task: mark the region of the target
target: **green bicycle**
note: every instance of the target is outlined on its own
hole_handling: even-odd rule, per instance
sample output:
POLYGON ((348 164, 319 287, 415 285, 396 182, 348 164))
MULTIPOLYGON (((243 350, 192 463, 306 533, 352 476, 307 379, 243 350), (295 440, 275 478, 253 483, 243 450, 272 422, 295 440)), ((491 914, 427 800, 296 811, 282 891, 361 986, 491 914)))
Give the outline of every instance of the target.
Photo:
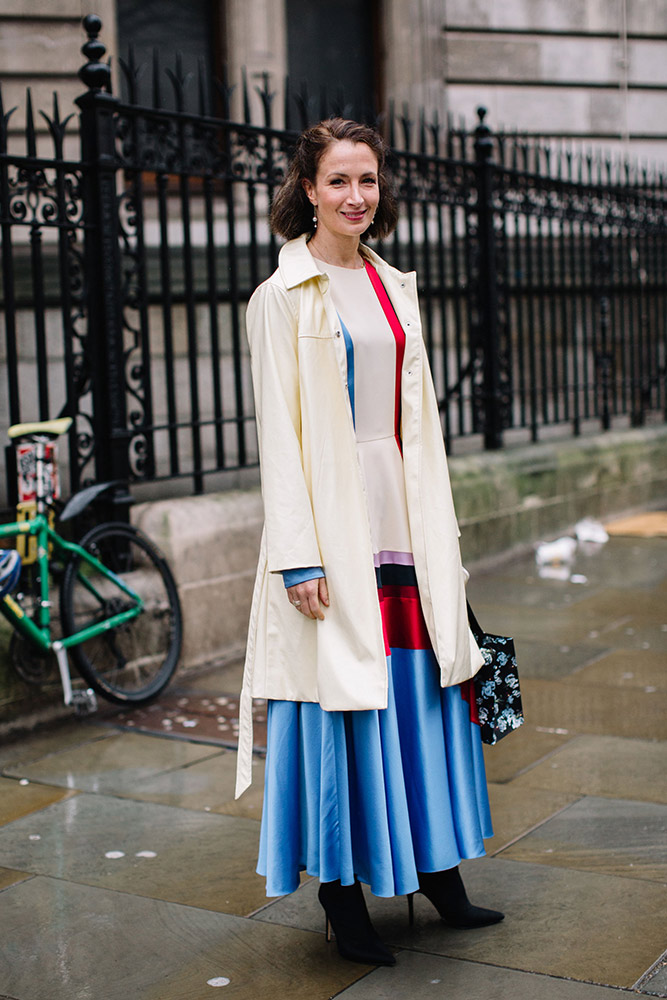
MULTIPOLYGON (((0 525, 0 539, 16 538, 16 549, 0 550, 0 611, 14 629, 9 649, 13 666, 25 681, 42 684, 50 667, 50 654, 55 654, 65 703, 83 712, 97 709, 96 693, 118 704, 143 704, 153 699, 168 683, 178 664, 182 641, 182 616, 175 580, 162 553, 147 535, 127 523, 106 522, 94 526, 78 543, 66 540, 55 528, 54 500, 57 492, 54 441, 71 427, 70 417, 51 421, 14 425, 8 432, 17 449, 19 483, 30 500, 19 504, 16 521, 0 525), (54 635, 52 591, 58 580, 61 635, 54 635), (69 653, 89 689, 73 689, 69 667, 69 653), (25 594, 16 589, 25 585, 25 594)), ((57 519, 62 522, 78 515, 115 483, 91 485, 70 498, 57 519)))

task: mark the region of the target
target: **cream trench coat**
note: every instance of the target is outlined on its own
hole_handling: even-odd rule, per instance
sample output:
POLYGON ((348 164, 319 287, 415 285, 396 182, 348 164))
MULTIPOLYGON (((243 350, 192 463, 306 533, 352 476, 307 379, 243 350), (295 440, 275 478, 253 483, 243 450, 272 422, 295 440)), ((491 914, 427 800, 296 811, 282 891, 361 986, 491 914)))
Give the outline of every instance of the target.
MULTIPOLYGON (((345 342, 328 287, 329 279, 318 270, 302 236, 281 248, 277 271, 257 288, 248 305, 247 324, 255 399, 265 520, 251 611, 241 703, 236 796, 251 783, 252 741, 252 698, 317 702, 326 710, 382 709, 387 706, 387 667, 364 485, 359 464, 348 391, 345 342), (308 566, 323 566, 331 599, 323 621, 313 621, 298 613, 287 599, 281 571, 308 566)), ((402 437, 407 504, 415 568, 424 616, 444 687, 472 678, 484 661, 468 627, 465 592, 466 571, 462 568, 456 521, 437 402, 422 337, 415 274, 400 273, 363 245, 360 252, 375 266, 406 335, 401 384, 402 437)))

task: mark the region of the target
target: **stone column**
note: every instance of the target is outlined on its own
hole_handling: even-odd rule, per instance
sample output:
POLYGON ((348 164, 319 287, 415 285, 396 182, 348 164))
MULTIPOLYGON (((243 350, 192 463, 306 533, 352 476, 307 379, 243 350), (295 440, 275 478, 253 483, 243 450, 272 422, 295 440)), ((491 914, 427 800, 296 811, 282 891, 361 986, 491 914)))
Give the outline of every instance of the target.
POLYGON ((281 125, 283 118, 283 92, 284 78, 287 71, 287 34, 285 5, 284 0, 228 0, 226 12, 227 48, 231 84, 238 84, 231 98, 233 116, 242 116, 243 110, 240 86, 242 68, 246 67, 251 95, 253 122, 259 124, 262 120, 261 102, 254 92, 254 85, 261 84, 264 73, 269 73, 271 89, 278 93, 274 102, 274 124, 281 125))
POLYGON ((428 111, 438 108, 441 112, 445 110, 445 90, 443 82, 444 56, 444 43, 443 26, 445 18, 445 8, 443 0, 386 0, 383 9, 384 50, 386 54, 385 75, 387 100, 393 100, 399 110, 406 101, 414 112, 423 107, 428 111))

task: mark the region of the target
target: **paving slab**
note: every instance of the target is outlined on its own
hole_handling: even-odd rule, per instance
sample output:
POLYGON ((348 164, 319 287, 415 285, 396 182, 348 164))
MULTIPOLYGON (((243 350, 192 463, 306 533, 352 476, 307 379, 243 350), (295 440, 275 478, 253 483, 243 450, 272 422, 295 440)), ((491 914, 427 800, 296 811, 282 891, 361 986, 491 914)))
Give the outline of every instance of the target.
POLYGON ((573 674, 573 679, 582 683, 597 685, 611 685, 626 688, 650 688, 654 691, 667 689, 667 656, 662 652, 647 650, 618 650, 604 654, 594 662, 583 666, 573 674))
POLYGON ((597 660, 607 651, 598 645, 592 647, 590 642, 576 643, 570 646, 562 643, 559 636, 555 641, 548 642, 543 639, 528 639, 522 636, 518 641, 517 656, 520 677, 548 678, 553 680, 568 677, 577 672, 584 666, 597 660))
POLYGON ((570 805, 502 853, 503 858, 659 882, 667 889, 667 805, 607 798, 586 797, 570 805))
POLYGON ((625 739, 613 736, 582 736, 568 743, 546 760, 516 778, 512 785, 520 789, 538 788, 575 794, 637 800, 667 804, 667 742, 641 739, 625 739))
POLYGON ((0 890, 24 880, 29 879, 33 877, 30 873, 18 871, 12 869, 0 868, 0 890))
POLYGON ((489 856, 498 853, 531 830, 549 819, 576 800, 578 796, 564 792, 555 792, 532 788, 517 788, 513 783, 498 785, 489 782, 488 787, 494 833, 492 838, 485 840, 485 849, 489 856))
POLYGON ((370 970, 343 961, 324 941, 324 935, 271 925, 173 903, 65 882, 59 879, 39 877, 4 891, 0 911, 0 935, 4 944, 0 953, 0 992, 25 1000, 210 1000, 216 985, 228 986, 222 995, 240 1000, 267 1000, 288 995, 293 1000, 327 1000, 370 970))
POLYGON ((503 603, 523 608, 538 608, 551 611, 566 608, 572 604, 586 599, 601 587, 601 583, 584 587, 569 580, 543 579, 539 577, 539 569, 532 560, 524 558, 500 568, 497 572, 477 574, 473 572, 467 588, 469 599, 477 606, 496 604, 501 593, 503 603))
POLYGON ((28 783, 26 779, 0 778, 0 825, 9 823, 16 819, 41 809, 53 803, 76 794, 77 792, 33 783, 28 783))
POLYGON ((644 979, 637 988, 640 993, 652 996, 663 997, 667 997, 667 952, 656 967, 644 979))
POLYGON ((266 903, 264 881, 255 872, 260 825, 255 821, 100 795, 81 794, 0 828, 0 865, 79 882, 230 913, 247 914, 266 903))
POLYGON ((256 820, 261 819, 263 795, 265 759, 253 756, 253 785, 239 800, 234 800, 237 756, 236 752, 224 751, 206 759, 187 766, 145 778, 116 793, 129 798, 183 808, 243 817, 256 820))
POLYGON ((558 681, 523 678, 521 684, 524 714, 533 726, 548 728, 562 728, 569 732, 667 740, 667 690, 654 692, 641 689, 598 686, 595 690, 574 680, 558 681))
POLYGON ((223 695, 230 693, 238 694, 241 688, 244 664, 244 656, 232 660, 209 664, 205 670, 200 670, 193 674, 188 673, 177 675, 172 685, 176 691, 186 693, 192 691, 210 694, 223 695))
POLYGON ((501 783, 510 781, 526 770, 546 759, 557 750, 561 749, 572 737, 564 733, 540 731, 526 722, 522 727, 510 734, 494 746, 484 745, 484 756, 487 778, 491 782, 501 783))
POLYGON ((120 792, 135 785, 137 781, 222 753, 220 749, 184 741, 164 740, 133 733, 115 733, 106 738, 75 746, 30 762, 10 765, 5 768, 6 775, 32 780, 47 784, 93 792, 108 793, 120 792))
MULTIPOLYGON (((431 904, 419 894, 415 899, 415 926, 408 926, 406 900, 402 896, 384 900, 366 893, 371 918, 383 939, 394 947, 608 986, 630 988, 664 951, 666 889, 654 883, 493 858, 464 863, 461 868, 471 901, 505 911, 506 919, 501 924, 473 931, 452 930, 443 925, 431 904)), ((321 925, 322 911, 316 898, 317 881, 312 879, 291 895, 276 901, 257 914, 254 919, 315 930, 321 925)))
POLYGON ((563 979, 499 968, 495 966, 446 958, 417 952, 401 951, 395 968, 379 968, 342 992, 339 996, 348 1000, 395 1000, 402 997, 411 1000, 527 1000, 620 1000, 618 989, 568 981, 563 979))
POLYGON ((97 723, 89 723, 78 720, 72 720, 51 728, 15 738, 0 747, 0 769, 4 770, 8 766, 40 759, 52 753, 59 753, 68 748, 110 738, 112 734, 97 723))
POLYGON ((589 622, 581 620, 571 604, 561 610, 552 610, 541 606, 525 608, 500 602, 497 594, 495 603, 481 604, 471 602, 479 622, 486 631, 514 637, 517 645, 517 659, 522 658, 521 649, 522 642, 527 640, 533 644, 545 643, 550 645, 572 647, 585 646, 591 648, 590 659, 602 648, 607 648, 603 637, 592 643, 590 635, 591 628, 589 622))
POLYGON ((588 596, 576 606, 576 613, 589 622, 602 621, 614 622, 626 616, 631 616, 645 624, 655 621, 665 625, 666 609, 661 595, 656 589, 608 587, 588 596))

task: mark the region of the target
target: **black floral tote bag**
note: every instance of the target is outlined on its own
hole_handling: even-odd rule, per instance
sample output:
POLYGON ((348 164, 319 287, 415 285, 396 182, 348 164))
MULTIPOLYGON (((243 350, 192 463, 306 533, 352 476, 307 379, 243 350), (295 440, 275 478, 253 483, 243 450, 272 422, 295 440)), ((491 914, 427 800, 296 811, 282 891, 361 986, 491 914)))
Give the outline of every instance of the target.
POLYGON ((468 616, 471 630, 484 658, 485 662, 474 678, 475 692, 482 742, 492 745, 523 724, 524 717, 514 642, 512 638, 487 633, 482 629, 468 603, 468 616))

